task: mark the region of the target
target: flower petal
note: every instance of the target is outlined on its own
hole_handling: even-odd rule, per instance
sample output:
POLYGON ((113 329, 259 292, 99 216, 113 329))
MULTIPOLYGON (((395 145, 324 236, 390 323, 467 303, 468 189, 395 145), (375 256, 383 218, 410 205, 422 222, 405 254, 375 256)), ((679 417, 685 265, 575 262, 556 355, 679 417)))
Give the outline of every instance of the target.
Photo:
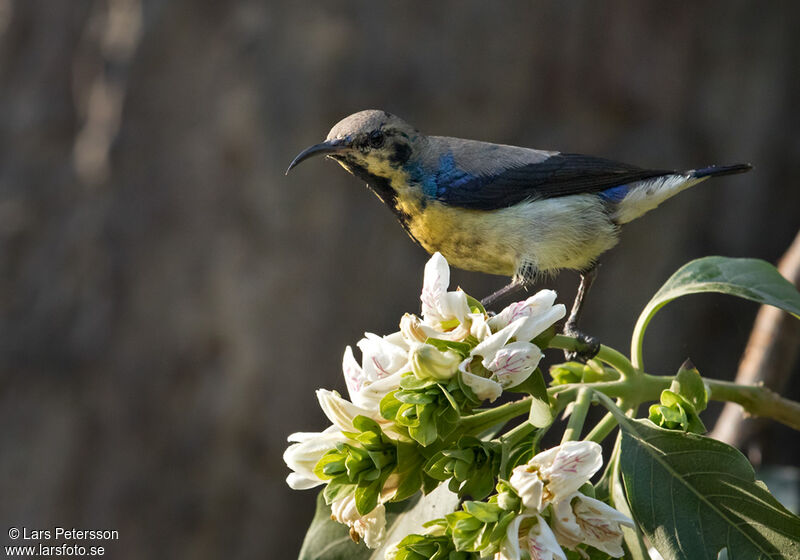
POLYGON ((356 431, 352 422, 355 416, 361 415, 369 417, 374 417, 376 412, 358 406, 344 399, 336 392, 323 389, 317 389, 316 395, 321 408, 327 417, 339 430, 350 432, 356 431))
POLYGON ((445 294, 442 300, 443 305, 441 311, 446 320, 457 319, 460 323, 464 323, 471 311, 468 304, 466 293, 459 289, 445 294))
POLYGON ((506 531, 506 537, 501 544, 498 556, 495 560, 521 560, 519 531, 521 522, 526 519, 532 516, 529 514, 523 514, 515 517, 509 524, 506 531))
POLYGON ((355 400, 355 395, 363 388, 366 378, 362 369, 355 358, 351 346, 347 346, 343 357, 342 368, 346 384, 351 400, 355 400))
POLYGON ((492 332, 485 314, 481 313, 470 313, 468 317, 468 321, 470 325, 470 335, 477 339, 480 342, 491 336, 492 332))
POLYGON ((515 467, 509 480, 510 484, 520 498, 524 506, 530 510, 541 511, 544 488, 544 484, 537 471, 531 471, 527 464, 515 467))
POLYGON ((479 399, 484 400, 489 399, 490 402, 494 402, 502 393, 502 388, 500 384, 495 381, 473 374, 467 368, 467 367, 472 358, 468 358, 461 363, 458 368, 462 375, 461 380, 468 386, 469 386, 479 399))
POLYGON ((461 324, 465 323, 467 317, 471 311, 467 302, 466 294, 460 290, 448 292, 450 277, 449 264, 439 252, 433 254, 431 258, 426 265, 421 296, 423 320, 426 324, 439 328, 441 324, 455 319, 461 324))
POLYGON ((403 369, 407 370, 408 364, 408 354, 406 350, 388 341, 384 338, 371 333, 365 333, 365 337, 356 344, 362 350, 362 369, 366 380, 373 382, 386 377, 403 369))
POLYGON ((577 491, 575 494, 553 505, 552 529, 559 543, 566 548, 573 549, 583 541, 583 532, 576 519, 571 503, 578 494, 577 491))
POLYGON ((566 315, 566 308, 561 304, 553 305, 556 299, 556 293, 551 290, 542 290, 523 301, 512 303, 497 315, 489 319, 489 326, 496 332, 519 320, 516 336, 517 340, 530 341, 566 315))
POLYGON ((449 286, 450 273, 448 264, 446 260, 439 252, 434 253, 426 264, 424 271, 423 287, 421 295, 422 309, 422 315, 426 322, 440 322, 445 319, 441 314, 441 310, 443 306, 442 302, 449 286))
POLYGON ((331 506, 331 517, 338 522, 347 525, 351 529, 350 534, 353 540, 363 539, 367 547, 372 549, 380 547, 385 536, 385 528, 386 522, 384 505, 381 503, 369 513, 363 516, 359 514, 356 507, 354 493, 333 502, 331 506))
POLYGON ((507 345, 498 350, 493 359, 488 363, 484 360, 484 366, 493 373, 493 378, 504 388, 512 387, 527 379, 537 366, 542 357, 542 351, 536 346, 528 342, 518 341, 507 345))
POLYGON ((353 403, 368 410, 378 411, 381 399, 388 393, 398 388, 402 377, 406 371, 400 371, 387 377, 368 384, 358 393, 352 397, 353 403))
POLYGON ((531 527, 527 537, 528 550, 532 560, 552 560, 556 558, 563 560, 567 560, 566 556, 558 543, 554 534, 548 525, 541 516, 537 515, 537 523, 531 527))
POLYGON ((412 345, 425 342, 429 336, 428 331, 432 329, 424 324, 416 315, 405 313, 401 319, 400 324, 400 331, 406 345, 412 345))
POLYGON ((288 475, 287 484, 292 488, 297 490, 311 488, 323 484, 322 480, 318 479, 313 472, 314 468, 324 454, 335 447, 337 443, 349 441, 336 427, 332 426, 323 432, 317 433, 295 433, 289 436, 289 441, 297 442, 287 448, 283 454, 283 458, 285 462, 293 472, 288 475))
POLYGON ((603 502, 582 494, 577 494, 576 498, 572 503, 572 507, 577 523, 583 532, 583 542, 608 554, 613 557, 622 557, 624 553, 622 546, 623 535, 620 525, 633 526, 633 521, 625 515, 603 502))
POLYGON ((483 359, 484 366, 492 361, 495 355, 502 347, 506 345, 513 336, 515 329, 510 325, 486 338, 474 347, 470 353, 473 356, 481 356, 483 359))
POLYGON ((594 442, 586 441, 570 441, 540 453, 533 457, 528 464, 539 470, 543 479, 547 481, 544 501, 557 502, 574 493, 596 473, 602 467, 602 449, 600 445, 594 442))

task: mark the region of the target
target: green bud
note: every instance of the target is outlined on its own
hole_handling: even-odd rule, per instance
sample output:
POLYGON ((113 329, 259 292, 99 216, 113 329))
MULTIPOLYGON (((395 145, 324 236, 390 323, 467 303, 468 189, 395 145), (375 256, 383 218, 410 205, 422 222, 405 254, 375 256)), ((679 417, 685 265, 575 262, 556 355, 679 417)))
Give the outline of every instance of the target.
POLYGON ((412 372, 419 380, 432 379, 438 381, 447 381, 457 373, 459 364, 462 360, 461 356, 452 350, 441 351, 432 345, 428 344, 422 344, 417 346, 412 350, 410 360, 412 372))
MULTIPOLYGON (((325 502, 329 504, 338 499, 355 493, 356 509, 363 515, 375 508, 385 482, 398 466, 398 444, 383 434, 378 424, 373 420, 363 416, 356 416, 353 421, 354 427, 362 431, 349 433, 355 443, 339 443, 320 458, 313 470, 316 477, 329 482, 324 491, 325 502)), ((404 491, 413 493, 418 489, 421 482, 417 479, 407 482, 404 491), (416 482, 416 488, 411 488, 416 482)), ((403 482, 405 473, 400 473, 399 482, 403 482)), ((405 469, 410 461, 405 459, 405 469)))
POLYGON ((649 419, 655 424, 661 427, 672 430, 679 430, 702 434, 707 431, 692 403, 688 401, 685 397, 671 390, 665 390, 661 392, 660 403, 652 405, 649 410, 649 419))
POLYGON ((429 459, 424 468, 428 475, 440 481, 450 480, 449 486, 452 491, 458 493, 460 498, 469 497, 475 500, 482 500, 492 492, 499 469, 501 460, 501 448, 499 444, 490 442, 485 442, 473 437, 462 437, 458 442, 458 448, 442 450, 429 459))
POLYGON ((575 383, 581 382, 583 375, 584 364, 577 362, 566 362, 551 366, 549 371, 552 378, 551 385, 561 385, 575 383))
POLYGON ((670 388, 673 392, 678 393, 691 403, 697 413, 702 412, 707 407, 708 399, 708 394, 703 380, 698 371, 688 358, 681 367, 675 377, 670 388))
POLYGON ((569 362, 553 365, 550 369, 550 374, 552 378, 551 386, 583 382, 610 381, 615 380, 619 378, 619 373, 612 368, 605 367, 599 362, 595 360, 589 360, 586 364, 575 362, 569 362))
POLYGON ((451 536, 457 550, 480 553, 481 557, 488 557, 498 552, 502 543, 506 537, 506 530, 509 524, 516 516, 515 512, 507 511, 499 506, 494 498, 487 502, 467 501, 462 505, 462 509, 446 516, 448 526, 447 531, 451 536))
POLYGON ((506 491, 499 494, 498 493, 497 502, 500 507, 507 511, 517 511, 520 505, 521 501, 519 497, 514 492, 510 491, 506 491))
POLYGON ((449 536, 429 534, 421 535, 412 533, 404 538, 386 553, 387 560, 475 560, 479 558, 478 554, 466 551, 456 551, 454 542, 449 536))

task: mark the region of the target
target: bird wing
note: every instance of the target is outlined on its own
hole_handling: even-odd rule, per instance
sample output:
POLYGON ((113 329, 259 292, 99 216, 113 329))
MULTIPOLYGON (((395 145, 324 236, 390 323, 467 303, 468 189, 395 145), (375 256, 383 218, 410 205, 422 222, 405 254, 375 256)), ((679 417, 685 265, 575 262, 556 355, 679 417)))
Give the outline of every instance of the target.
POLYGON ((527 199, 551 198, 577 194, 595 193, 654 177, 675 174, 672 170, 650 170, 602 158, 577 154, 566 154, 558 153, 538 162, 502 168, 494 172, 485 172, 467 177, 460 175, 454 181, 445 176, 437 183, 435 198, 449 205, 472 209, 491 210, 508 207, 527 199))

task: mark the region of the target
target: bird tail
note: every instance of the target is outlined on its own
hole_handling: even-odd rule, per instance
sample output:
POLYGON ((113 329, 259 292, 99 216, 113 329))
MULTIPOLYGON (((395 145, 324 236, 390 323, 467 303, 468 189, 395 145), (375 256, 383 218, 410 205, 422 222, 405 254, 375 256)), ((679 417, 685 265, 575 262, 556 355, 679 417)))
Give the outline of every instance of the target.
POLYGON ((736 164, 727 166, 714 166, 656 177, 642 181, 628 191, 625 197, 617 204, 615 212, 612 216, 615 222, 619 224, 627 223, 653 209, 666 200, 688 188, 712 177, 746 172, 753 168, 750 164, 736 164))
POLYGON ((737 164, 725 166, 711 166, 699 169, 688 171, 686 174, 698 179, 702 178, 719 176, 742 173, 750 171, 754 167, 748 163, 743 163, 741 164, 737 164))

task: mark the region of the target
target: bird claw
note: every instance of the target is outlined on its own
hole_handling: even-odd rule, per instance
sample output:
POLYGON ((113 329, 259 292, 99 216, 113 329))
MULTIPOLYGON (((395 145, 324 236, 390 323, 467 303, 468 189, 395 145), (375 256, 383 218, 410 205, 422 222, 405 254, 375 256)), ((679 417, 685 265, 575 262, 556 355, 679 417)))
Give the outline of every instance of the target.
POLYGON ((568 350, 564 351, 565 357, 567 361, 576 361, 584 363, 593 358, 597 355, 600 349, 600 343, 598 339, 579 331, 576 327, 569 325, 565 325, 564 334, 574 338, 579 342, 578 348, 572 351, 568 350))

